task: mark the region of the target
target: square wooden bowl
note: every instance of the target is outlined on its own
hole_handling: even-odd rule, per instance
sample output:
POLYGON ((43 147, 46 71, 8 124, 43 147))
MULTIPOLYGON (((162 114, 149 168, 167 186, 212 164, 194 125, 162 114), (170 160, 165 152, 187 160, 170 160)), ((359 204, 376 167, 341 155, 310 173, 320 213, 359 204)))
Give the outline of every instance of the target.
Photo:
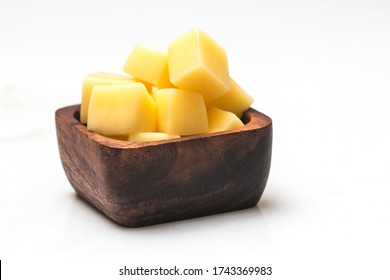
POLYGON ((74 105, 57 110, 55 116, 58 142, 61 160, 67 177, 78 195, 94 206, 115 222, 128 227, 138 227, 220 213, 252 207, 258 203, 266 185, 270 168, 272 145, 272 122, 270 118, 251 108, 244 113, 243 120, 245 124, 242 128, 229 131, 151 142, 130 142, 111 139, 90 131, 79 120, 80 105, 74 105))

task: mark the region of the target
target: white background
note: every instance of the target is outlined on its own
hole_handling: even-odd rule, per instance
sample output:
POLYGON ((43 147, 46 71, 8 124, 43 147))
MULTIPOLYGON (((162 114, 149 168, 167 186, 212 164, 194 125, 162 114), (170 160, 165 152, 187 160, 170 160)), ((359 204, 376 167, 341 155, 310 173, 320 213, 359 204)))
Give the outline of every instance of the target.
MULTIPOLYGON (((215 266, 272 266, 274 273, 269 279, 389 279, 390 225, 390 131, 389 95, 390 90, 390 1, 210 1, 34 1, 0 0, 0 255, 3 279, 103 279, 125 279, 117 274, 123 266, 164 267, 197 267, 211 270, 215 266), (248 210, 136 229, 117 226, 78 198, 65 177, 59 158, 54 122, 55 109, 81 102, 81 81, 86 74, 99 71, 121 72, 124 60, 139 40, 165 49, 170 40, 195 27, 200 27, 226 48, 231 74, 255 99, 254 107, 273 118, 274 142, 271 172, 266 190, 258 206, 248 210)), ((189 279, 260 279, 253 277, 222 277, 202 276, 189 279)))

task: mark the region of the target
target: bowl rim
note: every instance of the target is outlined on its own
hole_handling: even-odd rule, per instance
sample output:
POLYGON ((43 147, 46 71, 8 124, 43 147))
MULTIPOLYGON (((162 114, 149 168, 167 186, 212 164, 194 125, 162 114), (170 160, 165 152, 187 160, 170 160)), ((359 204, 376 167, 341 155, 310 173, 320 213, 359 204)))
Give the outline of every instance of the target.
POLYGON ((251 107, 243 113, 242 119, 245 125, 236 129, 211 133, 186 136, 178 138, 162 140, 141 142, 122 140, 110 138, 101 134, 88 130, 86 125, 80 122, 80 104, 76 104, 74 105, 67 106, 56 110, 55 115, 57 121, 64 120, 69 125, 73 127, 92 140, 104 146, 111 148, 123 149, 156 146, 173 143, 184 142, 200 139, 228 135, 266 128, 272 124, 272 119, 266 115, 258 111, 251 107))

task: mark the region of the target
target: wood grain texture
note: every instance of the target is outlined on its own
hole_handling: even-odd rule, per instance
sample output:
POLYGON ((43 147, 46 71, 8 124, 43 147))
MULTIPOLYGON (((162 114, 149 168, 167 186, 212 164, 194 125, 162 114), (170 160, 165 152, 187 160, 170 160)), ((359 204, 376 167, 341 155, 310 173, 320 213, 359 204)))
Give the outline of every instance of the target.
POLYGON ((270 168, 272 145, 272 122, 270 118, 251 108, 243 115, 244 127, 231 131, 185 137, 177 139, 142 143, 113 140, 87 130, 86 126, 79 122, 79 104, 57 110, 55 116, 60 157, 66 174, 76 193, 90 203, 118 224, 130 227, 138 227, 214 214, 252 207, 257 204, 265 188, 270 168))

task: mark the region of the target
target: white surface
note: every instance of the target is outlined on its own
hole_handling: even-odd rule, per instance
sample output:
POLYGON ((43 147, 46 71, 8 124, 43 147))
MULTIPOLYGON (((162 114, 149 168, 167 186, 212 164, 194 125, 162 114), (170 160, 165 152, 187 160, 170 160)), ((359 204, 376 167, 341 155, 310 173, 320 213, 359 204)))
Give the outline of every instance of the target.
MULTIPOLYGON (((215 266, 272 266, 274 273, 270 279, 389 279, 390 223, 390 161, 389 103, 390 85, 390 1, 264 1, 100 1, 97 5, 90 1, 2 1, 0 6, 0 255, 4 279, 120 279, 117 271, 125 265, 151 267, 168 266, 211 268, 215 266), (228 52, 231 74, 256 100, 254 107, 272 117, 274 122, 274 141, 271 173, 266 190, 258 207, 243 211, 137 229, 129 229, 117 226, 76 197, 64 174, 58 155, 53 112, 58 108, 77 103, 81 99, 80 85, 84 75, 96 71, 119 72, 131 48, 140 40, 164 48, 169 40, 198 25, 224 46, 228 52)), ((207 279, 216 277, 204 276, 192 279, 207 279)), ((248 276, 240 279, 256 279, 248 276)))

